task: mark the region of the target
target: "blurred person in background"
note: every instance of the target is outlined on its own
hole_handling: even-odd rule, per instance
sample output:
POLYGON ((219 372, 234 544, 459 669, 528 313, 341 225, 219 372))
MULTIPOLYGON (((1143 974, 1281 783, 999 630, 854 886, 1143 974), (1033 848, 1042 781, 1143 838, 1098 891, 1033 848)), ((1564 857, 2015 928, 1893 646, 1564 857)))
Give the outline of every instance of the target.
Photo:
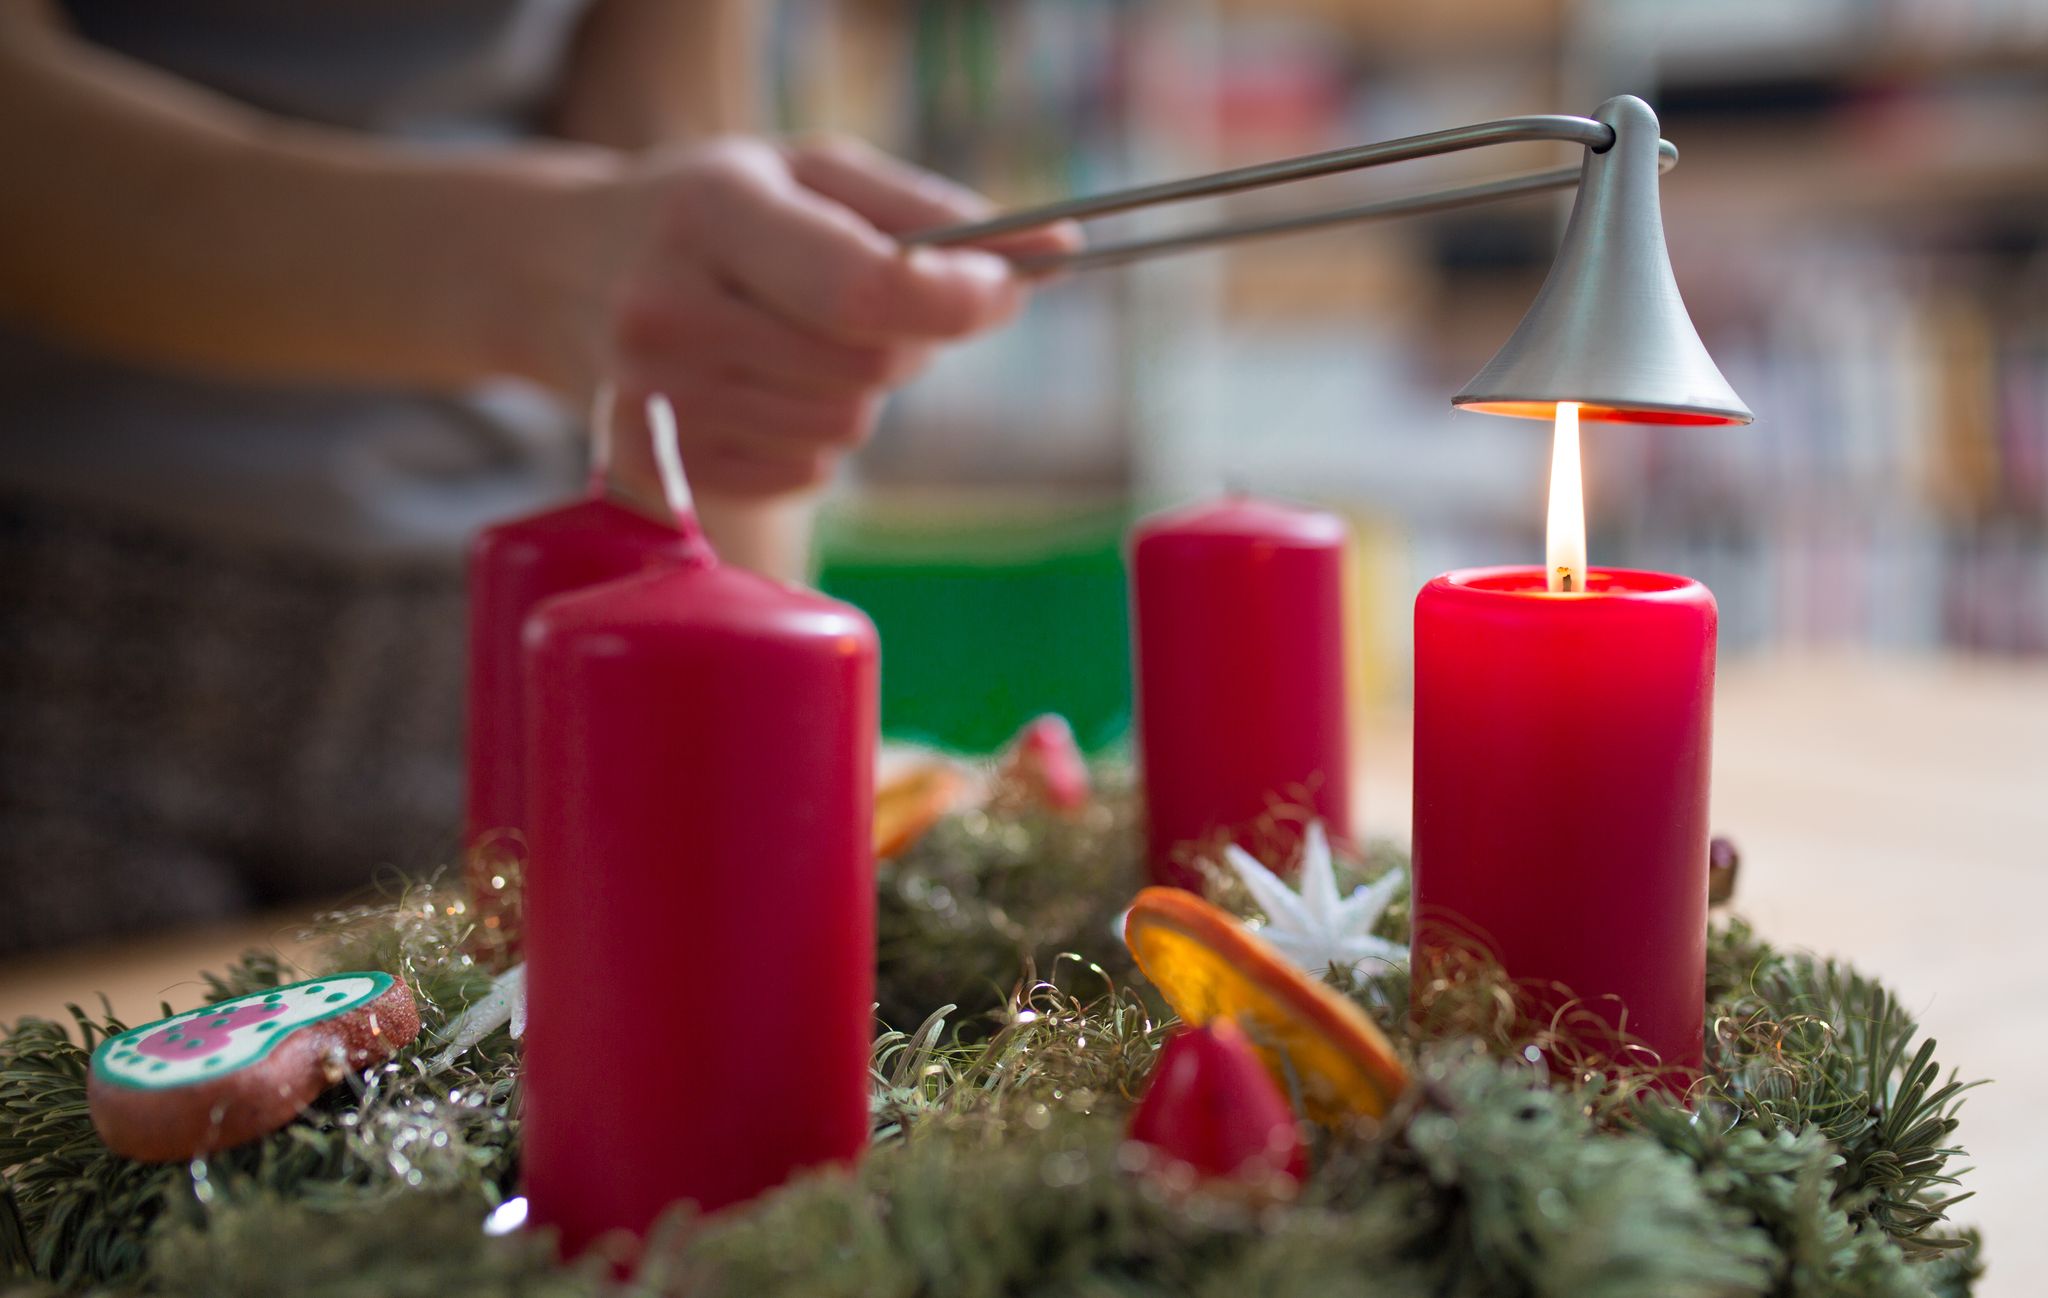
MULTIPOLYGON (((981 199, 844 141, 795 145, 723 133, 750 126, 758 52, 746 0, 0 0, 0 584, 0 953, 348 890, 383 866, 423 867, 452 856, 460 777, 461 551, 476 528, 573 491, 585 459, 571 419, 602 375, 627 399, 664 390, 682 411, 685 459, 715 538, 733 557, 762 559, 771 512, 820 483, 935 344, 991 328, 1018 310, 1024 288, 993 251, 899 251, 890 233, 979 215, 981 199)), ((641 438, 620 437, 626 494, 659 500, 641 438)))

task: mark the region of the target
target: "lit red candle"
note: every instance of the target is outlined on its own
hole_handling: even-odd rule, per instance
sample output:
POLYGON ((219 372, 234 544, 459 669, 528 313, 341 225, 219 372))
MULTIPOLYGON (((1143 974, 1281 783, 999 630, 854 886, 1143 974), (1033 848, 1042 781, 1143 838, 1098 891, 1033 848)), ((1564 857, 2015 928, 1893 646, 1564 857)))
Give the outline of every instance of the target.
MULTIPOLYGON (((1348 529, 1336 515, 1238 496, 1147 517, 1133 530, 1131 563, 1139 743, 1148 819, 1150 873, 1154 881, 1199 889, 1200 877, 1188 864, 1185 847, 1225 835, 1254 848, 1253 828, 1275 807, 1295 807, 1297 818, 1275 823, 1283 838, 1307 817, 1321 817, 1333 838, 1349 838, 1349 761, 1343 626, 1343 568, 1348 529)), ((1275 865, 1284 867, 1295 855, 1283 840, 1275 865)))
POLYGON ((693 542, 687 561, 544 603, 526 626, 531 861, 526 883, 527 1023, 523 1071, 523 1171, 534 1222, 558 1227, 570 1252, 612 1228, 642 1233, 664 1208, 683 1200, 711 1212, 761 1193, 805 1166, 856 1158, 867 1142, 875 901, 871 825, 878 714, 876 633, 857 610, 719 562, 693 542))
MULTIPOLYGON (((1442 575, 1422 588, 1415 609, 1414 877, 1418 984, 1456 943, 1482 943, 1527 990, 1527 1008, 1542 1015, 1558 1008, 1563 987, 1583 1006, 1655 1054, 1619 1061, 1695 1070, 1701 1061, 1707 908, 1709 765, 1717 616, 1713 597, 1698 581, 1666 574, 1585 568, 1575 426, 1560 432, 1549 567, 1476 568, 1442 575)), ((1616 1039, 1603 1030, 1585 1047, 1612 1052, 1616 1039)))
POLYGON ((506 935, 506 952, 516 951, 517 913, 500 900, 498 880, 523 869, 526 853, 526 740, 521 667, 521 629, 527 616, 546 598, 686 558, 698 543, 693 537, 609 498, 602 478, 594 475, 586 496, 573 502, 485 529, 471 546, 468 581, 469 607, 465 868, 472 893, 484 907, 483 924, 506 935))

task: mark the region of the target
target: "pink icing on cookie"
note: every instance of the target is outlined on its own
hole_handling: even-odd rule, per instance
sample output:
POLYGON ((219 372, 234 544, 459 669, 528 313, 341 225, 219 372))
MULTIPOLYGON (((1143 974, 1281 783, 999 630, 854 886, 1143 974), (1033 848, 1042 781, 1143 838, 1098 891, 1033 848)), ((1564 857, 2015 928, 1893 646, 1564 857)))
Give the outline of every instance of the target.
POLYGON ((277 1003, 263 1004, 243 1004, 217 1013, 210 1013, 162 1028, 141 1040, 135 1048, 144 1055, 166 1059, 186 1058, 210 1052, 226 1044, 228 1036, 238 1027, 270 1019, 285 1012, 285 1006, 277 1003))

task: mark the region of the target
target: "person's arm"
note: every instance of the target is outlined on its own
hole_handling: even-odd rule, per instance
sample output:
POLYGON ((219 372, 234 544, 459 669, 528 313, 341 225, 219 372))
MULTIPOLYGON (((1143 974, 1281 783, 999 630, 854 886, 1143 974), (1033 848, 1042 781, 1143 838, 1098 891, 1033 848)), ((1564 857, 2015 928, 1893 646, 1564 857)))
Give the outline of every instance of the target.
POLYGON ((0 16, 0 315, 82 347, 143 362, 249 377, 457 386, 491 374, 520 374, 568 391, 585 386, 594 372, 628 210, 619 200, 623 160, 609 149, 544 144, 471 155, 429 154, 268 116, 75 38, 44 0, 7 0, 0 16))
MULTIPOLYGON (((265 115, 74 39, 43 0, 0 0, 0 315, 92 351, 235 377, 460 387, 492 375, 522 375, 579 398, 606 376, 632 405, 658 390, 675 401, 691 478, 707 497, 782 497, 822 482, 839 455, 866 437, 883 393, 913 374, 933 344, 993 328, 1020 307, 1024 286, 1003 259, 982 250, 899 247, 893 233, 982 215, 979 197, 847 140, 786 144, 734 137, 633 155, 592 144, 541 143, 470 153, 419 150, 265 115)), ((1048 230, 1007 239, 1020 252, 1067 246, 1072 232, 1048 230)), ((654 13, 637 0, 596 16, 654 13)), ((727 0, 695 0, 672 8, 724 10, 727 0)), ((654 58, 642 73, 666 76, 670 61, 654 58)), ((623 96, 634 82, 616 67, 610 74, 623 96)), ((673 76, 690 75, 678 48, 673 76)))
POLYGON ((762 42, 766 0, 597 0, 581 20, 548 126, 557 136, 627 151, 638 151, 761 128, 763 107, 760 73, 766 62, 762 42))

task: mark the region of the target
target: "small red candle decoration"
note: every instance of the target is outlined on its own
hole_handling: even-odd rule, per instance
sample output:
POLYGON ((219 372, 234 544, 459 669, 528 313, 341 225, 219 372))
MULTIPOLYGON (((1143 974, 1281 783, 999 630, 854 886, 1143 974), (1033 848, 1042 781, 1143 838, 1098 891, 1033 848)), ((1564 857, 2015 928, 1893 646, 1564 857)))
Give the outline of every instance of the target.
MULTIPOLYGON (((1254 824, 1278 804, 1296 805, 1302 814, 1292 828, 1319 817, 1335 839, 1350 838, 1349 763, 1341 580, 1348 529, 1335 515, 1240 496, 1142 519, 1132 533, 1132 575, 1140 752, 1148 815, 1150 873, 1153 881, 1199 890, 1200 878, 1179 849, 1223 832, 1249 848, 1254 824)), ((1272 843, 1282 862, 1295 859, 1297 843, 1272 843)))
POLYGON ((1165 1043, 1145 1094, 1130 1120, 1130 1139, 1157 1149, 1168 1161, 1186 1166, 1198 1177, 1298 1183, 1307 1175, 1306 1156, 1298 1125, 1286 1099, 1242 1030, 1229 1018, 1182 1030, 1165 1043))
POLYGON ((503 879, 522 870, 526 855, 526 735, 521 668, 521 629, 527 616, 545 599, 661 565, 684 561, 699 544, 693 533, 680 532, 607 497, 602 471, 593 474, 586 496, 569 504, 486 528, 472 544, 469 565, 469 607, 465 872, 472 893, 483 908, 482 925, 503 935, 508 952, 515 950, 519 916, 500 897, 503 879))
MULTIPOLYGON (((571 1253, 611 1229, 643 1233, 662 1210, 682 1200, 710 1213, 763 1192, 805 1166, 856 1158, 867 1142, 875 900, 871 824, 878 723, 877 636, 860 611, 719 562, 692 538, 685 562, 544 603, 526 625, 531 860, 526 884, 527 1022, 523 1078, 523 1169, 534 1222, 557 1227, 571 1253)), ((675 514, 690 518, 665 403, 653 417, 675 514)))
POLYGON ((1086 760, 1077 745, 1071 726, 1063 716, 1048 713, 1031 720, 1019 732, 999 765, 999 774, 1040 805, 1063 816, 1074 817, 1086 809, 1093 792, 1086 760))
MULTIPOLYGON (((1667 1068, 1674 1083, 1701 1063, 1708 881, 1710 724, 1717 621, 1713 597, 1698 581, 1666 574, 1585 568, 1575 412, 1560 402, 1558 449, 1554 462, 1549 566, 1469 569, 1436 577, 1420 591, 1415 614, 1414 878, 1417 985, 1458 945, 1478 941, 1527 989, 1528 1009, 1542 1015, 1560 1008, 1564 992, 1652 1054, 1623 1054, 1615 1063, 1667 1068)), ((1585 1046, 1609 1054, 1617 1044, 1610 1035, 1585 1046)))

